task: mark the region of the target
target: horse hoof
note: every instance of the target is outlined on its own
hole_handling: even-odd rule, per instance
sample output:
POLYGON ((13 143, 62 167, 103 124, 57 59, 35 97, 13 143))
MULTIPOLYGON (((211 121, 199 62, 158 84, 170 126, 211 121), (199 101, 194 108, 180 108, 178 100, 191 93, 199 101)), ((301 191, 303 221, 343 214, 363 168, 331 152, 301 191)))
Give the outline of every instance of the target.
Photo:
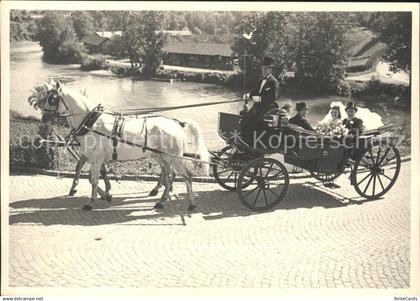
POLYGON ((108 194, 105 198, 106 202, 107 201, 110 205, 112 200, 112 195, 110 194, 108 194))
POLYGON ((76 189, 72 189, 71 191, 70 189, 69 196, 74 196, 77 191, 76 189))
POLYGON ((90 211, 94 208, 90 205, 87 205, 87 203, 83 208, 83 210, 88 211, 90 211))
POLYGON ((110 204, 112 200, 112 195, 110 194, 106 194, 108 195, 101 196, 101 199, 106 201, 110 204))
POLYGON ((188 207, 188 211, 193 211, 196 207, 198 205, 189 205, 188 207))
POLYGON ((149 196, 156 196, 158 194, 158 190, 154 189, 150 191, 149 196))
POLYGON ((159 202, 154 205, 154 209, 161 209, 165 206, 161 203, 159 202))

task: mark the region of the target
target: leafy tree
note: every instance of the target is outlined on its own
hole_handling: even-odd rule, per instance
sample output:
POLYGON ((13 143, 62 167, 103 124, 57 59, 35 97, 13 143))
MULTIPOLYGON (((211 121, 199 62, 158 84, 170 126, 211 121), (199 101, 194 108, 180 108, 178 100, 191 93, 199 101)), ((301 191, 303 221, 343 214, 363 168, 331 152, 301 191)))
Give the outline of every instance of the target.
MULTIPOLYGON (((72 26, 64 19, 62 14, 55 12, 50 11, 46 13, 39 23, 39 34, 40 44, 42 47, 44 53, 44 57, 49 60, 63 62, 68 59, 67 54, 70 52, 60 50, 60 49, 66 41, 65 45, 66 49, 70 42, 76 43, 76 36, 72 26), (62 56, 64 52, 65 56, 63 58, 62 56)), ((75 49, 75 47, 70 47, 73 49, 71 52, 75 49)))
POLYGON ((130 60, 131 66, 133 68, 136 66, 141 64, 141 54, 143 46, 142 38, 141 33, 142 33, 141 16, 137 13, 133 13, 126 11, 123 16, 122 39, 122 46, 126 53, 127 53, 130 60))
POLYGON ((105 31, 108 29, 108 24, 109 24, 107 15, 105 11, 92 11, 92 15, 95 29, 98 31, 104 32, 105 31))
MULTIPOLYGON (((239 66, 243 73, 243 81, 244 89, 248 89, 256 84, 261 75, 261 64, 264 56, 269 55, 277 58, 278 49, 275 49, 275 45, 270 45, 275 41, 275 37, 280 38, 281 32, 278 30, 279 28, 270 24, 275 19, 282 18, 274 13, 269 15, 248 14, 243 16, 242 19, 237 22, 235 29, 235 35, 232 49, 238 57, 239 66), (248 35, 248 39, 243 36, 243 34, 248 35)), ((274 70, 275 75, 279 75, 281 72, 277 66, 274 70)))
POLYGON ((232 48, 239 58, 239 66, 244 72, 245 82, 248 87, 251 82, 255 83, 261 72, 260 68, 263 56, 271 56, 277 61, 273 72, 275 76, 280 77, 285 70, 295 69, 295 76, 298 87, 312 88, 318 92, 337 91, 344 82, 345 70, 349 53, 345 35, 349 27, 346 16, 340 13, 300 13, 270 12, 265 14, 250 14, 243 16, 241 21, 237 25, 235 31, 236 35, 232 48), (249 35, 252 31, 252 39, 246 39, 241 35, 244 33, 249 35))
POLYGON ((145 11, 147 12, 133 13, 127 12, 124 17, 122 36, 122 40, 124 41, 124 47, 129 56, 132 67, 136 65, 142 65, 142 71, 145 76, 154 76, 165 54, 164 50, 164 46, 166 42, 166 35, 161 32, 163 21, 163 13, 155 11, 145 11))
POLYGON ((298 29, 295 32, 294 43, 296 51, 295 55, 296 71, 295 76, 301 86, 314 89, 318 92, 336 92, 344 82, 345 74, 345 68, 348 64, 349 50, 345 34, 349 29, 349 25, 345 13, 298 13, 294 18, 294 23, 298 25, 298 29))
POLYGON ((85 36, 94 32, 95 31, 93 25, 93 19, 89 13, 82 11, 77 11, 73 13, 72 12, 71 18, 72 16, 72 21, 74 30, 79 40, 80 40, 85 36))
POLYGON ((374 16, 370 25, 370 28, 380 35, 380 39, 388 45, 388 48, 382 58, 391 65, 391 70, 395 72, 399 70, 403 70, 410 73, 411 67, 411 36, 412 18, 411 13, 405 12, 377 12, 374 16))
POLYGON ((153 11, 149 11, 144 13, 142 20, 142 25, 143 29, 142 34, 143 35, 142 40, 143 50, 141 53, 141 58, 144 65, 143 70, 143 74, 147 76, 152 76, 156 75, 156 72, 160 65, 165 54, 164 48, 166 41, 166 35, 161 32, 161 27, 163 19, 163 15, 161 12, 153 11))
POLYGON ((109 41, 105 44, 103 54, 108 54, 114 56, 118 58, 124 58, 128 57, 128 55, 126 43, 123 36, 115 35, 111 37, 109 41))

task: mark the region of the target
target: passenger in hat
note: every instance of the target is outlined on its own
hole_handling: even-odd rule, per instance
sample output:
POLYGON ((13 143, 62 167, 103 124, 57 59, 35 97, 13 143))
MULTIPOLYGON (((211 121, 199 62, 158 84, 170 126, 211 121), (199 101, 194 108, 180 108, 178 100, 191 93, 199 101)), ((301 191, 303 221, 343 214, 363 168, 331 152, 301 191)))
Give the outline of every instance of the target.
POLYGON ((276 78, 272 74, 275 63, 274 59, 268 57, 264 57, 261 68, 262 72, 262 78, 258 83, 255 89, 244 95, 244 101, 253 100, 254 102, 252 108, 248 110, 247 103, 244 106, 244 108, 241 114, 243 116, 241 129, 242 135, 245 139, 249 141, 253 135, 253 131, 259 131, 264 130, 266 125, 264 122, 264 114, 268 111, 274 108, 278 108, 276 101, 279 95, 279 84, 276 78))
POLYGON ((286 104, 282 106, 281 109, 285 111, 286 111, 287 115, 288 118, 289 116, 289 119, 292 115, 293 108, 290 104, 286 104))
POLYGON ((358 110, 356 105, 355 102, 347 102, 345 110, 348 117, 348 118, 344 119, 343 121, 343 125, 349 130, 349 134, 356 136, 356 135, 360 135, 363 131, 364 126, 363 125, 363 120, 359 119, 360 118, 355 117, 355 115, 357 111, 358 110))
POLYGON ((315 131, 313 127, 311 125, 306 118, 306 115, 309 109, 309 108, 306 103, 307 102, 298 102, 296 105, 296 110, 297 112, 295 116, 290 119, 289 118, 289 123, 292 124, 296 125, 310 131, 315 131))

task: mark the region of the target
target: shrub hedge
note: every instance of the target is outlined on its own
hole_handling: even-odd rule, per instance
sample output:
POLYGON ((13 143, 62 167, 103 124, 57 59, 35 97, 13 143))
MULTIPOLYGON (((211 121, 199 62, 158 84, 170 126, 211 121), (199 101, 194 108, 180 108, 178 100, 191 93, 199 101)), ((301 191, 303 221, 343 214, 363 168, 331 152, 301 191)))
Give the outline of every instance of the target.
POLYGON ((84 55, 82 58, 81 65, 80 69, 86 71, 95 70, 103 70, 108 68, 109 67, 104 56, 102 55, 84 55))

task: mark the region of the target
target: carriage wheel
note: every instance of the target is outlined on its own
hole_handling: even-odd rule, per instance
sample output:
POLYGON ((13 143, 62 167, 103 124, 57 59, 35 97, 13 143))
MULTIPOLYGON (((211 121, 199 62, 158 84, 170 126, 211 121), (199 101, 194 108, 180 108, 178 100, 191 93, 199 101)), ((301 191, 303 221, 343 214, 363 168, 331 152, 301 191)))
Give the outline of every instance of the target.
POLYGON ((342 173, 343 172, 337 172, 327 173, 310 171, 311 176, 320 181, 324 183, 325 182, 330 182, 338 178, 342 173))
POLYGON ((246 166, 244 167, 239 176, 238 183, 245 183, 251 177, 253 181, 245 187, 241 185, 238 190, 238 195, 242 203, 247 207, 255 211, 263 211, 272 208, 285 198, 289 187, 289 176, 287 170, 281 162, 271 158, 260 158, 252 161, 246 166))
MULTIPOLYGON (((236 148, 232 147, 231 145, 227 145, 216 154, 223 159, 228 163, 222 165, 218 164, 213 165, 213 174, 218 184, 224 188, 230 191, 236 191, 236 184, 240 173, 243 167, 247 162, 242 160, 238 160, 235 156, 237 152, 236 148)), ((253 179, 249 178, 243 183, 243 187, 247 187, 251 183, 253 179)))
POLYGON ((399 152, 395 146, 389 145, 385 146, 381 145, 377 145, 368 148, 361 159, 357 160, 354 166, 354 170, 352 176, 352 182, 356 190, 359 195, 368 199, 374 199, 380 197, 390 190, 396 181, 400 171, 401 164, 401 160, 399 152))

